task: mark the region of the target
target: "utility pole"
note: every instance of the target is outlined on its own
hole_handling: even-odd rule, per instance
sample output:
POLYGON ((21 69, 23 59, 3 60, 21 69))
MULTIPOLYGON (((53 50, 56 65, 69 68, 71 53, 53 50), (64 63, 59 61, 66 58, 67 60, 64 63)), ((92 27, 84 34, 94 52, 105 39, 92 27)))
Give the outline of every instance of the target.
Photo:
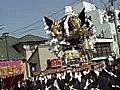
POLYGON ((110 12, 111 12, 111 13, 115 27, 116 36, 116 40, 118 45, 118 54, 120 54, 120 48, 119 35, 117 27, 117 20, 116 16, 114 2, 117 0, 109 0, 110 6, 109 6, 107 11, 110 12))
POLYGON ((7 38, 9 33, 3 33, 2 37, 3 36, 4 37, 6 46, 6 52, 7 60, 9 60, 9 57, 8 46, 7 38))

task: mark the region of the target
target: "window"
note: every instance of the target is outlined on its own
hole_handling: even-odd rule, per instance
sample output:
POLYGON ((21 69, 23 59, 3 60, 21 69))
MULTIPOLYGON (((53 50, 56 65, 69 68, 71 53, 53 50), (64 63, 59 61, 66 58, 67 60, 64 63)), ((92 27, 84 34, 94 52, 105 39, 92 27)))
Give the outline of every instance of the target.
POLYGON ((95 56, 99 57, 102 56, 108 56, 109 54, 110 52, 111 54, 111 50, 110 43, 99 43, 95 44, 95 47, 96 51, 97 51, 95 56))

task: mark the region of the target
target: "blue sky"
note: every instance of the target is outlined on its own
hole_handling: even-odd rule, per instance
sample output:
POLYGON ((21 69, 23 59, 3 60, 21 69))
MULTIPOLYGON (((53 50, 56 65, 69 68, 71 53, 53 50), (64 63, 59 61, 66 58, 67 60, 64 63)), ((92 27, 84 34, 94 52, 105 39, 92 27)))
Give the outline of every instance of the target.
MULTIPOLYGON (((0 7, 0 24, 4 24, 6 27, 2 30, 4 31, 0 31, 0 33, 6 32, 10 32, 18 29, 28 25, 42 19, 45 15, 46 16, 50 15, 61 9, 65 7, 65 5, 67 5, 75 1, 76 0, 1 0, 0 7)), ((43 23, 41 22, 33 26, 23 30, 21 30, 15 33, 10 34, 10 35, 20 37, 24 35, 25 34, 31 34, 31 33, 35 35, 44 36, 45 36, 45 34, 43 28, 43 23), (29 32, 25 32, 21 33, 19 33, 23 31, 28 31, 29 31, 29 32), (35 30, 30 31, 28 30, 31 30, 32 29, 37 29, 35 30)))
MULTIPOLYGON (((39 20, 43 20, 41 19, 45 16, 48 16, 64 8, 65 6, 70 4, 76 1, 79 1, 77 0, 1 0, 0 7, 0 24, 4 24, 6 27, 1 31, 0 32, 1 35, 3 32, 11 32, 17 30, 19 30, 18 31, 14 33, 10 33, 10 35, 17 37, 20 37, 27 34, 33 34, 39 36, 45 37, 46 36, 44 32, 43 26, 43 22, 40 22, 28 28, 20 30, 17 29, 19 29, 23 27, 27 26, 39 20)), ((96 4, 96 5, 101 6, 102 2, 101 4, 100 0, 89 0, 87 1, 91 1, 96 4), (97 2, 98 1, 100 2, 97 2)), ((61 11, 61 12, 57 14, 50 18, 55 18, 63 14, 64 11, 61 11)), ((103 2, 106 0, 102 0, 103 2)))

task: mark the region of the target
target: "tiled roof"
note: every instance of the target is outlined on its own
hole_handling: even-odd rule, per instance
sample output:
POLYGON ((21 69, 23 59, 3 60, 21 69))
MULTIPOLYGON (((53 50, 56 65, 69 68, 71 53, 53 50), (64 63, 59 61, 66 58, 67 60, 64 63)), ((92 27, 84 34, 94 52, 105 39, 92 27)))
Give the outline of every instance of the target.
MULTIPOLYGON (((18 50, 16 49, 22 49, 18 47, 22 47, 22 44, 19 43, 30 43, 28 42, 32 43, 36 43, 35 42, 39 43, 47 41, 47 39, 41 37, 28 34, 29 35, 26 35, 20 38, 13 37, 11 36, 7 36, 6 38, 7 42, 7 46, 8 50, 9 59, 15 59, 24 58, 23 54, 18 50)), ((7 59, 7 55, 6 44, 5 38, 1 37, 0 40, 0 59, 7 59)))
POLYGON ((48 40, 47 39, 42 37, 36 36, 29 34, 27 35, 26 35, 18 39, 18 42, 16 44, 12 45, 14 48, 15 49, 17 49, 15 50, 21 53, 23 50, 22 49, 24 44, 35 44, 35 45, 44 43, 48 40))
POLYGON ((23 58, 21 53, 19 53, 11 46, 14 44, 18 41, 18 38, 13 37, 9 36, 8 37, 7 36, 5 41, 5 38, 2 38, 0 40, 0 59, 8 59, 7 55, 7 51, 6 48, 8 49, 8 53, 9 59, 16 59, 23 58), (7 48, 6 46, 6 41, 7 39, 7 48))
POLYGON ((19 39, 20 44, 22 41, 22 43, 24 42, 28 43, 26 42, 42 42, 47 41, 47 39, 42 37, 36 36, 30 34, 26 35, 19 39))

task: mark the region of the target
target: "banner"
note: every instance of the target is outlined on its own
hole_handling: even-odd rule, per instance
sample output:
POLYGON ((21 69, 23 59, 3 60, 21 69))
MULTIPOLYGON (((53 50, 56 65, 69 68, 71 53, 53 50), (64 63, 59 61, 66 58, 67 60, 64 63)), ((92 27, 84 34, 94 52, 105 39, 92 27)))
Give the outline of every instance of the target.
POLYGON ((14 76, 12 75, 22 74, 23 72, 24 67, 23 66, 23 62, 20 60, 12 60, 14 61, 10 60, 12 61, 0 61, 0 77, 4 78, 5 77, 14 76))

